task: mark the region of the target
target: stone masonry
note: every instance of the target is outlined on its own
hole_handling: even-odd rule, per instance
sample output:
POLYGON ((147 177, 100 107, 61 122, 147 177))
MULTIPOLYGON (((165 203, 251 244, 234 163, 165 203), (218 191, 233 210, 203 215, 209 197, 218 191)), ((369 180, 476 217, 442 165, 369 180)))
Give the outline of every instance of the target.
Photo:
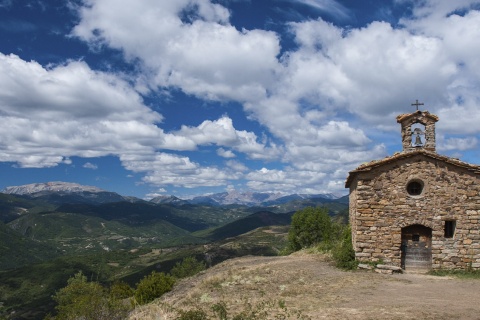
POLYGON ((422 266, 435 269, 480 269, 480 167, 435 153, 434 125, 438 118, 426 112, 417 112, 397 117, 402 126, 402 139, 404 150, 390 157, 365 164, 350 172, 345 186, 350 189, 350 222, 352 230, 352 237, 356 258, 361 261, 382 261, 386 264, 408 269, 416 258, 412 252, 421 252, 422 266), (411 142, 410 125, 419 122, 426 127, 425 133, 426 141, 421 147, 412 147, 411 142))

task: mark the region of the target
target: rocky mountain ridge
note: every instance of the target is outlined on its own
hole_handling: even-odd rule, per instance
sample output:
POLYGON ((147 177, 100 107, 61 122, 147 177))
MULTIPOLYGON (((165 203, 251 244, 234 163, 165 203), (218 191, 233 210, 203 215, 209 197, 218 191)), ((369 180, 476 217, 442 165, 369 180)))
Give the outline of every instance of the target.
MULTIPOLYGON (((16 186, 10 186, 0 191, 1 193, 24 196, 32 198, 43 198, 56 203, 104 203, 124 201, 131 202, 143 201, 134 197, 122 196, 114 192, 107 191, 94 186, 88 186, 67 182, 53 181, 55 182, 38 183, 16 186)), ((172 195, 164 195, 153 198, 149 201, 156 204, 183 205, 191 204, 196 205, 223 206, 233 205, 254 206, 259 206, 263 207, 280 205, 295 200, 301 200, 318 198, 329 200, 335 200, 341 197, 331 193, 319 194, 294 194, 286 195, 282 193, 264 192, 252 192, 250 191, 242 192, 235 190, 230 191, 199 196, 189 199, 182 199, 172 195)))
POLYGON ((10 186, 0 191, 0 192, 8 194, 25 195, 29 195, 34 194, 40 192, 63 192, 67 193, 86 192, 105 192, 105 190, 99 188, 94 186, 87 186, 74 183, 66 182, 55 181, 51 182, 41 183, 36 183, 17 186, 10 186))
POLYGON ((86 186, 75 183, 55 181, 55 182, 38 183, 16 186, 7 187, 0 191, 2 193, 36 199, 41 199, 53 203, 86 203, 97 204, 123 201, 134 202, 131 197, 124 197, 114 192, 110 192, 93 186, 86 186))

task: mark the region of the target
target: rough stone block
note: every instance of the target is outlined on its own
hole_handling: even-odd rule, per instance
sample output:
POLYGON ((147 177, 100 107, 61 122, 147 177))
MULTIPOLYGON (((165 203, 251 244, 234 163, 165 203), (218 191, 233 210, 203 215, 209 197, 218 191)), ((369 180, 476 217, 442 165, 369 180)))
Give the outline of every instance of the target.
POLYGON ((385 274, 393 274, 393 270, 389 270, 381 269, 376 268, 374 271, 378 273, 385 274))

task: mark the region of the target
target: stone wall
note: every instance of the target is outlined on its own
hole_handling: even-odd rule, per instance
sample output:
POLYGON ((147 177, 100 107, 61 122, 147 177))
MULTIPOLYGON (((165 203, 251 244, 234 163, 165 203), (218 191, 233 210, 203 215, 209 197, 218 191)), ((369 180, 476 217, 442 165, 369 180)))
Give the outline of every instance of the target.
POLYGON ((480 270, 480 187, 478 174, 473 173, 468 170, 421 154, 407 158, 403 158, 373 168, 369 171, 358 172, 350 184, 350 220, 352 228, 352 236, 357 259, 365 261, 383 261, 388 264, 401 267, 401 228, 416 224, 432 228, 432 268, 463 269, 470 267, 480 270), (413 196, 408 194, 406 186, 412 180, 423 181, 423 192, 419 195, 413 196), (446 220, 456 220, 455 235, 451 238, 445 238, 444 229, 446 220))

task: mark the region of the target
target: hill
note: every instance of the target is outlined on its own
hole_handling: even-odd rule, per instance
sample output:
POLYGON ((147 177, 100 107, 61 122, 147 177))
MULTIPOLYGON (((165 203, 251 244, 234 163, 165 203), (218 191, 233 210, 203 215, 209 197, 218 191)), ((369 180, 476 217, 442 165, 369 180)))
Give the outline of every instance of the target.
POLYGON ((0 221, 0 270, 18 267, 24 265, 37 263, 51 259, 58 256, 60 252, 52 247, 40 242, 32 240, 19 234, 0 221))
POLYGON ((215 241, 237 236, 255 229, 266 226, 286 226, 290 225, 293 213, 283 214, 279 214, 267 211, 260 211, 224 225, 217 228, 195 233, 195 235, 211 241, 215 241))
POLYGON ((277 257, 245 257, 229 260, 215 266, 191 278, 184 279, 175 286, 173 290, 151 304, 138 309, 130 315, 130 320, 177 319, 179 310, 203 310, 211 315, 213 305, 223 306, 228 313, 229 319, 243 311, 248 315, 255 314, 254 319, 291 319, 357 319, 384 319, 388 320, 419 319, 443 320, 458 319, 478 319, 480 309, 477 302, 480 289, 480 280, 466 280, 417 274, 384 275, 372 272, 345 272, 331 266, 324 255, 300 252, 289 256, 277 257))
POLYGON ((97 217, 74 213, 55 212, 40 214, 28 214, 9 223, 9 227, 20 235, 56 248, 65 254, 92 252, 100 252, 123 249, 128 250, 148 245, 169 246, 187 242, 199 242, 196 238, 192 237, 189 232, 161 219, 152 221, 147 225, 133 226, 118 222, 97 217))
POLYGON ((95 252, 81 252, 74 255, 65 255, 43 262, 8 270, 0 271, 0 301, 4 304, 0 310, 0 318, 5 314, 15 312, 15 319, 43 319, 46 313, 51 312, 53 307, 51 296, 57 290, 65 286, 68 278, 80 270, 91 279, 105 283, 109 283, 115 280, 122 280, 133 286, 141 279, 153 271, 162 272, 168 272, 178 261, 188 256, 194 256, 201 260, 205 260, 210 266, 235 257, 254 254, 259 255, 276 255, 281 249, 285 247, 287 227, 272 227, 257 229, 239 236, 214 242, 208 244, 181 246, 160 249, 146 245, 136 250, 118 250, 95 252))
POLYGON ((67 278, 80 270, 106 284, 116 279, 123 279, 133 286, 143 277, 153 271, 169 272, 176 262, 187 256, 194 256, 213 265, 232 258, 248 255, 277 255, 286 245, 286 236, 292 213, 308 205, 327 207, 331 216, 344 217, 348 212, 344 199, 326 196, 315 197, 298 195, 280 198, 271 194, 229 194, 213 195, 216 200, 209 205, 204 203, 196 204, 170 196, 145 201, 131 197, 127 197, 92 187, 58 182, 13 187, 0 194, 0 318, 7 313, 15 312, 15 317, 21 319, 39 319, 52 308, 51 295, 65 284, 67 278), (258 203, 258 206, 244 205, 258 203))
POLYGON ((14 220, 18 218, 24 214, 31 212, 38 212, 50 210, 53 210, 56 206, 50 203, 39 200, 25 198, 25 197, 1 193, 0 194, 0 221, 7 223, 14 220))

